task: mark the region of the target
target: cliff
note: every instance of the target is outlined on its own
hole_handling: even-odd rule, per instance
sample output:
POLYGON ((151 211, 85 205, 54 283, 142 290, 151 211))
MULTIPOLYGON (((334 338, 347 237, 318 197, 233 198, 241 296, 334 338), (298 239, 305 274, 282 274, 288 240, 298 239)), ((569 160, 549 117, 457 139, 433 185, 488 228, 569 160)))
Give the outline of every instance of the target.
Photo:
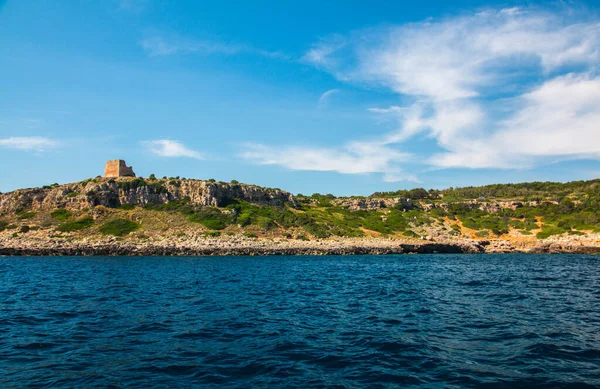
POLYGON ((161 204, 186 199, 192 205, 201 207, 206 206, 216 207, 225 205, 234 200, 239 200, 254 204, 280 206, 286 204, 295 205, 293 194, 277 189, 262 188, 252 185, 213 182, 200 180, 184 180, 172 179, 146 180, 139 178, 121 178, 98 178, 81 182, 42 188, 22 189, 7 193, 0 194, 0 214, 13 213, 22 210, 43 210, 50 211, 62 208, 79 211, 99 206, 115 208, 125 204, 137 206, 144 206, 148 204, 161 204))

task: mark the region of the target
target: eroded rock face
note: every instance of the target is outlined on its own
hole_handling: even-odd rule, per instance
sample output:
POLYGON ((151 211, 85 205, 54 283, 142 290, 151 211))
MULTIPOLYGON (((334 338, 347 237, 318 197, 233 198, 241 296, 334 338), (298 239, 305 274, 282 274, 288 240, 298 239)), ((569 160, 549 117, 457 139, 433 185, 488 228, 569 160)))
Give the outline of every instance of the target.
POLYGON ((408 210, 420 208, 420 205, 408 199, 402 198, 374 198, 368 197, 366 198, 342 198, 336 199, 331 202, 333 205, 343 207, 353 211, 364 210, 374 210, 394 207, 406 210, 408 210))
POLYGON ((7 193, 0 194, 0 213, 17 212, 22 209, 43 210, 52 210, 60 208, 79 210, 96 207, 100 205, 113 208, 125 204, 144 206, 149 203, 161 204, 182 199, 189 198, 191 204, 199 206, 223 206, 235 200, 240 200, 263 205, 273 205, 296 204, 292 194, 278 189, 261 188, 253 185, 219 183, 197 180, 147 181, 147 185, 126 185, 133 179, 125 178, 116 179, 98 179, 63 185, 45 189, 41 188, 22 189, 7 193))

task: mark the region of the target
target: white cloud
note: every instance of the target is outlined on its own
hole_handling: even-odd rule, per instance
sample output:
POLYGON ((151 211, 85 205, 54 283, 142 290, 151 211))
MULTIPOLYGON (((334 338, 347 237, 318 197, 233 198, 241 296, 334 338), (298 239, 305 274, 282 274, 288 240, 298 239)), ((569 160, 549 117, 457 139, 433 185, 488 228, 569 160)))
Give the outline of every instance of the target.
POLYGON ((334 35, 317 43, 304 55, 303 60, 312 64, 329 68, 333 67, 335 60, 330 55, 341 49, 346 45, 346 39, 340 35, 334 35))
POLYGON ((212 41, 197 40, 173 36, 169 37, 159 36, 151 36, 142 40, 140 44, 150 57, 165 56, 180 54, 202 54, 206 55, 217 54, 229 56, 240 54, 253 54, 265 57, 277 59, 286 59, 289 57, 280 52, 263 50, 244 45, 228 44, 212 41))
POLYGON ((419 133, 433 138, 442 150, 423 160, 424 164, 440 168, 455 167, 482 168, 516 168, 531 167, 551 159, 600 158, 600 78, 598 74, 600 59, 600 20, 589 15, 583 16, 572 10, 546 11, 528 8, 511 8, 479 12, 453 18, 354 32, 345 37, 336 36, 318 43, 304 55, 305 60, 347 82, 388 88, 409 102, 406 106, 370 109, 375 113, 396 119, 399 127, 378 142, 388 151, 410 150, 409 141, 419 133))
POLYGON ((198 152, 188 148, 178 141, 163 139, 161 140, 143 141, 142 143, 149 151, 158 156, 163 157, 186 157, 198 159, 204 159, 204 156, 198 152))
POLYGON ((0 139, 0 147, 22 150, 27 151, 33 151, 40 152, 44 151, 48 149, 54 148, 59 146, 60 142, 48 138, 40 137, 11 137, 7 138, 0 139))
POLYGON ((340 89, 330 89, 323 93, 319 98, 318 103, 318 107, 320 108, 324 108, 328 105, 330 100, 333 95, 340 93, 340 89))
POLYGON ((344 174, 379 173, 383 173, 384 180, 392 182, 403 180, 418 181, 414 175, 404 173, 399 165, 411 156, 386 147, 383 143, 369 142, 363 143, 353 142, 339 148, 321 148, 290 146, 286 147, 273 147, 256 144, 246 144, 242 157, 258 164, 267 165, 279 165, 292 170, 327 171, 332 171, 344 174))

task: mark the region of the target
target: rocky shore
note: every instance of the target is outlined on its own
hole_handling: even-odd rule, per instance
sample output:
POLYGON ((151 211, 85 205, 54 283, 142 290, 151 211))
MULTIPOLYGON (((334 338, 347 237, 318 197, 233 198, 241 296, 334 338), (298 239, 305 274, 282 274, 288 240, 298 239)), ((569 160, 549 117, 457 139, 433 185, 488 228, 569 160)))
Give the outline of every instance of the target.
POLYGON ((107 238, 96 240, 86 240, 60 241, 44 238, 29 238, 0 237, 0 255, 7 256, 211 256, 242 255, 359 255, 463 253, 553 253, 600 254, 600 245, 595 245, 591 242, 571 242, 543 241, 533 247, 520 247, 497 241, 458 240, 454 242, 404 242, 396 239, 376 238, 342 238, 307 241, 302 241, 279 239, 252 239, 243 237, 211 238, 199 237, 195 239, 183 240, 174 238, 148 242, 107 238))

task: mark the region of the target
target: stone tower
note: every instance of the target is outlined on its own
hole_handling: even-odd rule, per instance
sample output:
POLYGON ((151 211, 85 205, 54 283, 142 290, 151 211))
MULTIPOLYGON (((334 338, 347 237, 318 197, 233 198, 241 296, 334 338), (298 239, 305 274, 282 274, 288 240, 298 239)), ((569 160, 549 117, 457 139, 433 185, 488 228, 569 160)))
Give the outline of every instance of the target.
POLYGON ((137 177, 133 171, 132 167, 127 167, 125 160, 111 160, 106 162, 104 174, 104 177, 137 177))

